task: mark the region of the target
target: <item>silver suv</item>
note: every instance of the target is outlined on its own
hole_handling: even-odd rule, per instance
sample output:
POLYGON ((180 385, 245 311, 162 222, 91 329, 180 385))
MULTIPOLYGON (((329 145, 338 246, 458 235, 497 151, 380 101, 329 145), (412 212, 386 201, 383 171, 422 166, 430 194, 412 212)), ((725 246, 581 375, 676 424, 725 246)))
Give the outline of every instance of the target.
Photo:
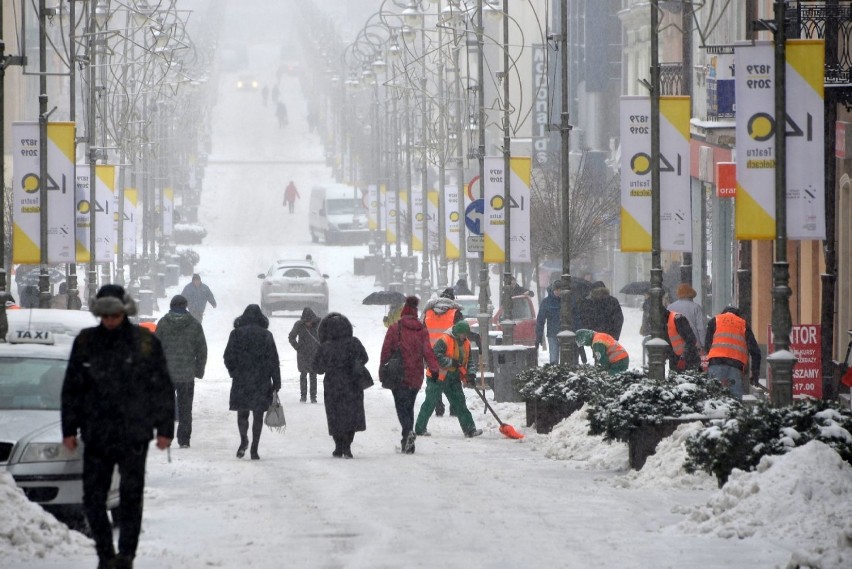
POLYGON ((328 313, 329 299, 329 294, 327 282, 328 275, 320 273, 312 261, 300 260, 278 260, 270 267, 266 273, 259 274, 258 278, 262 280, 261 289, 261 308, 264 314, 268 316, 277 310, 301 311, 306 307, 310 307, 321 317, 328 313))

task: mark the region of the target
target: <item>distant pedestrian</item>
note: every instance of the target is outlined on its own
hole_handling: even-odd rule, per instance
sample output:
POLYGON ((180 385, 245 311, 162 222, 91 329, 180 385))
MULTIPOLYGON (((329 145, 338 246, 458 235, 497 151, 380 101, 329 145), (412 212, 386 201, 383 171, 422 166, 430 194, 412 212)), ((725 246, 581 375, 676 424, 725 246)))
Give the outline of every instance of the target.
POLYGON ((439 365, 433 350, 426 327, 418 319, 418 297, 411 296, 406 298, 399 322, 392 324, 386 333, 381 352, 380 365, 384 364, 397 349, 401 350, 405 374, 404 380, 398 388, 392 390, 397 415, 401 428, 401 451, 406 454, 413 454, 415 450, 414 411, 415 400, 423 382, 424 369, 428 369, 431 376, 439 375, 439 365))
POLYGON ((758 385, 761 357, 761 353, 755 337, 751 328, 737 307, 728 306, 718 315, 710 320, 706 329, 705 344, 708 348, 708 376, 719 380, 723 386, 727 387, 735 398, 741 400, 744 393, 744 374, 748 373, 750 363, 752 385, 758 385))
POLYGON ((676 290, 678 300, 673 302, 668 305, 668 310, 676 312, 683 315, 689 323, 698 341, 700 349, 704 350, 704 334, 706 327, 705 317, 703 308, 693 300, 697 295, 696 291, 687 283, 680 283, 676 290))
POLYGON ((280 364, 276 345, 272 333, 268 331, 269 320, 263 315, 259 306, 255 304, 249 304, 243 314, 235 320, 224 354, 224 362, 232 381, 229 400, 229 409, 237 412, 237 422, 240 438, 240 444, 236 453, 236 458, 243 458, 248 447, 248 436, 249 414, 253 416, 250 456, 252 460, 259 460, 258 448, 263 426, 264 413, 272 403, 274 393, 281 389, 280 364))
POLYGON ((286 105, 282 102, 278 102, 276 106, 276 116, 278 120, 279 128, 285 128, 288 124, 288 117, 286 105))
POLYGON ((564 286, 562 280, 555 280, 548 290, 548 294, 541 302, 537 318, 536 331, 536 347, 541 346, 549 351, 549 363, 559 363, 559 350, 558 335, 561 325, 561 294, 564 286))
POLYGON ((535 294, 532 290, 527 289, 523 287, 517 282, 516 277, 512 276, 510 278, 511 296, 519 296, 526 295, 534 298, 535 294))
POLYGON ((175 295, 170 301, 170 311, 160 319, 156 326, 156 335, 162 344, 168 365, 169 372, 174 384, 177 402, 177 414, 178 420, 177 441, 180 448, 189 448, 192 431, 192 413, 195 379, 204 377, 207 357, 207 344, 202 325, 187 312, 187 299, 181 295, 175 295))
POLYGON ((288 206, 290 215, 294 213, 295 200, 300 199, 300 195, 293 181, 291 180, 285 189, 284 196, 284 205, 288 206))
POLYGON ((473 293, 470 289, 466 280, 467 279, 459 279, 456 283, 454 287, 454 293, 456 296, 465 295, 473 295, 473 293))
POLYGON ((576 331, 576 344, 581 347, 587 346, 591 347, 594 359, 596 365, 609 372, 610 376, 626 371, 629 366, 629 355, 622 345, 610 335, 605 333, 587 329, 580 329, 576 331))
POLYGON ((321 344, 315 356, 313 366, 317 373, 324 375, 324 400, 329 434, 335 442, 334 457, 353 458, 351 447, 356 432, 366 430, 363 389, 359 381, 357 367, 366 364, 369 359, 366 351, 359 339, 353 336, 353 329, 349 320, 342 314, 333 312, 324 317, 319 325, 319 337, 321 344))
POLYGON ((269 91, 268 86, 264 85, 261 91, 263 106, 266 106, 269 95, 269 91))
POLYGON ((102 286, 90 303, 90 310, 101 319, 99 326, 83 329, 74 341, 63 384, 61 409, 63 444, 72 454, 78 447, 78 433, 83 439, 83 505, 99 560, 98 568, 132 569, 141 527, 146 459, 150 441, 156 433, 156 446, 162 451, 170 446, 174 429, 174 390, 160 341, 147 330, 132 324, 128 318, 136 313, 136 304, 119 285, 102 286), (118 556, 113 541, 113 529, 108 516, 106 502, 116 467, 120 475, 120 488, 118 556))
POLYGON ((438 375, 432 373, 427 379, 425 399, 421 406, 415 426, 416 436, 430 436, 427 426, 435 406, 442 393, 446 395, 451 407, 455 412, 465 437, 470 438, 481 435, 483 430, 477 429, 471 414, 467 407, 462 385, 475 377, 475 372, 471 373, 472 367, 469 336, 470 328, 467 322, 463 320, 452 326, 451 330, 441 334, 433 349, 439 365, 438 375))
POLYGON ((188 311, 198 322, 202 322, 205 309, 208 303, 214 308, 218 307, 216 301, 210 289, 207 285, 202 283, 200 275, 196 273, 192 275, 191 282, 185 286, 180 294, 188 300, 188 311))
POLYGON ((598 281, 593 284, 588 298, 583 305, 583 325, 589 329, 608 334, 618 341, 620 337, 624 320, 623 312, 619 302, 616 298, 610 295, 610 291, 602 281, 598 281))
POLYGON ((294 325, 288 337, 289 342, 296 351, 297 355, 297 367, 300 374, 300 402, 305 403, 307 399, 308 389, 308 377, 310 381, 310 395, 311 403, 317 403, 317 375, 313 367, 313 361, 320 344, 318 333, 318 327, 320 319, 311 308, 305 307, 300 318, 294 325))
POLYGON ((59 285, 57 294, 52 296, 50 300, 50 308, 59 309, 68 309, 67 283, 63 282, 59 284, 59 285))

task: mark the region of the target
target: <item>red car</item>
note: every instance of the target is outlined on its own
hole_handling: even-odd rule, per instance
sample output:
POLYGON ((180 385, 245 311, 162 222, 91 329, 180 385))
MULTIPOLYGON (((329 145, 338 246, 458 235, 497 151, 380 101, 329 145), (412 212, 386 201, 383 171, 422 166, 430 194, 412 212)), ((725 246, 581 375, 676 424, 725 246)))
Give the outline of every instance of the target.
MULTIPOLYGON (((515 322, 514 335, 514 343, 523 345, 534 346, 536 337, 536 310, 532 298, 526 295, 513 296, 513 318, 515 322)), ((479 312, 479 297, 464 295, 455 297, 456 302, 461 305, 463 314, 473 330, 477 332, 478 324, 476 317, 479 312)), ((490 330, 502 331, 499 321, 503 320, 501 307, 492 317, 490 330)))

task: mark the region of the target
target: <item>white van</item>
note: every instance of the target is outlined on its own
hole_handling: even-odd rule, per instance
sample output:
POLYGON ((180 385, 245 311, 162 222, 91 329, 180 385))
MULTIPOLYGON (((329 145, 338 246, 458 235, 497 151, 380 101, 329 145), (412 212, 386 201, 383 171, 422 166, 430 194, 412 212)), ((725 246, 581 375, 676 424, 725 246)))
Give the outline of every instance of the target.
POLYGON ((327 244, 336 243, 365 243, 369 237, 369 227, 364 195, 361 190, 344 184, 331 184, 324 186, 317 186, 312 188, 310 200, 310 210, 309 229, 313 243, 323 239, 327 244))

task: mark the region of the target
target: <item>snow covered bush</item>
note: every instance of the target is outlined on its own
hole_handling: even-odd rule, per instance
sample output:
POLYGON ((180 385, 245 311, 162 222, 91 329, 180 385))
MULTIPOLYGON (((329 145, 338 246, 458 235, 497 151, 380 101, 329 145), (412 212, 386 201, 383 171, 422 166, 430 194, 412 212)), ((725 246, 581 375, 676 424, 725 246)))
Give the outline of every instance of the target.
POLYGON ((819 440, 834 449, 845 462, 852 463, 852 413, 847 409, 833 408, 828 401, 801 402, 786 408, 773 408, 764 403, 753 407, 732 407, 723 419, 718 420, 689 439, 686 443, 688 456, 685 465, 688 472, 703 470, 716 476, 720 487, 725 484, 733 469, 748 471, 754 470, 763 456, 783 454, 812 440, 819 440))
POLYGON ((176 244, 200 244, 207 233, 206 229, 201 224, 175 224, 173 228, 173 238, 176 244))
POLYGON ((604 440, 616 440, 627 441, 631 431, 644 424, 661 424, 664 418, 721 417, 729 407, 738 407, 739 403, 727 395, 727 391, 718 381, 708 378, 706 374, 685 372, 673 374, 659 382, 638 372, 628 372, 618 376, 601 397, 591 402, 592 406, 589 411, 590 433, 604 436, 604 440))
POLYGON ((200 260, 200 255, 192 249, 179 248, 175 250, 179 258, 180 273, 185 276, 189 276, 193 274, 195 265, 197 265, 200 260))
POLYGON ((620 392, 622 383, 629 383, 633 382, 630 372, 614 377, 599 368, 589 365, 573 366, 557 364, 548 364, 544 366, 527 369, 519 373, 515 378, 515 386, 522 397, 527 401, 538 400, 550 403, 564 403, 580 405, 606 397, 609 392, 620 392))

